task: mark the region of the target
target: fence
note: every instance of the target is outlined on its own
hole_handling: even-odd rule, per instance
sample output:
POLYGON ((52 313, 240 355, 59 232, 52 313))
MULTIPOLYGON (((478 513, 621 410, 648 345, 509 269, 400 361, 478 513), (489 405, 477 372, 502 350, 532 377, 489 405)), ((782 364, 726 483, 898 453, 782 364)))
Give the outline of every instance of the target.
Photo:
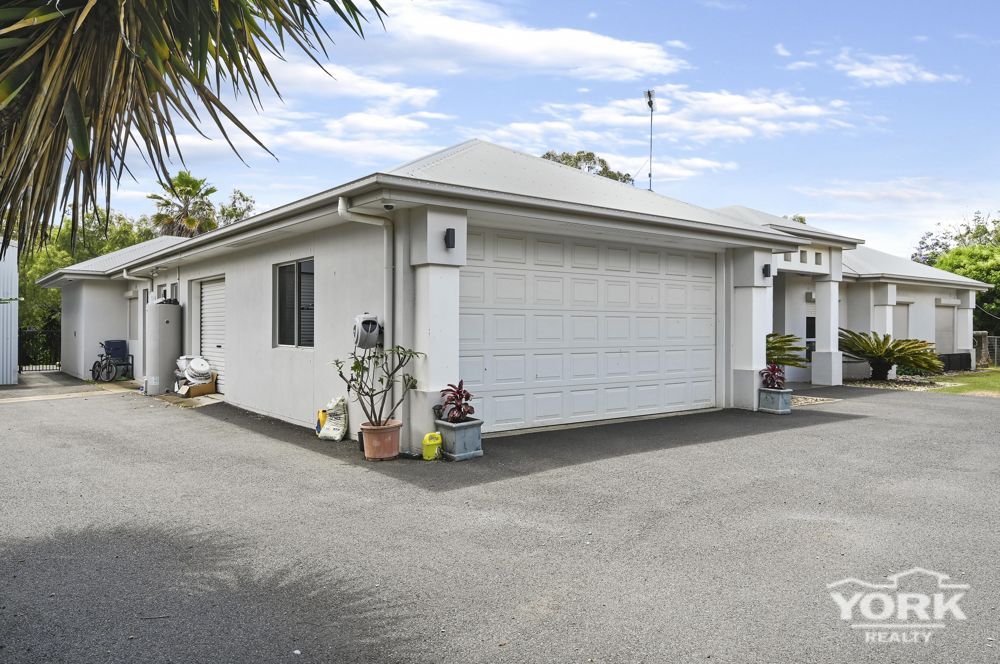
POLYGON ((1000 366, 1000 336, 988 336, 986 339, 986 349, 988 354, 987 361, 992 366, 1000 366))
POLYGON ((61 339, 60 330, 46 330, 20 329, 19 333, 18 356, 19 372, 46 371, 58 371, 61 367, 61 339))

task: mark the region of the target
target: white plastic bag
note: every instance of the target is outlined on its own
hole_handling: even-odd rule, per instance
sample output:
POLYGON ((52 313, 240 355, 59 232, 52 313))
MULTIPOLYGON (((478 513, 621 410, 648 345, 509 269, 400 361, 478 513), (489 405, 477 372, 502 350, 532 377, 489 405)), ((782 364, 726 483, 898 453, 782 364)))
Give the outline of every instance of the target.
POLYGON ((325 440, 340 441, 344 439, 348 431, 348 411, 345 398, 342 397, 333 402, 328 403, 324 408, 326 415, 325 422, 323 422, 318 432, 318 438, 325 440))

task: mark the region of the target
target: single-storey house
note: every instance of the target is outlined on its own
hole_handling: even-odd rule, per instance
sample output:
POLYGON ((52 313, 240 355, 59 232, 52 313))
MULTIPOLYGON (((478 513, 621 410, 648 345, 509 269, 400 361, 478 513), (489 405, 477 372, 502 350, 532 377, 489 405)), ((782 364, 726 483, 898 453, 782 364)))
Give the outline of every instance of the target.
POLYGON ((0 260, 0 385, 16 385, 18 381, 18 326, 19 307, 18 256, 17 244, 12 242, 4 255, 0 260))
MULTIPOLYGON (((229 403, 309 427, 318 406, 346 392, 330 362, 352 351, 354 316, 368 311, 382 318, 386 345, 404 345, 426 354, 412 368, 418 384, 403 412, 403 452, 418 453, 423 433, 433 430, 432 408, 445 385, 464 378, 486 431, 517 430, 541 426, 724 407, 755 409, 767 334, 775 327, 775 284, 806 273, 818 307, 813 380, 839 383, 841 360, 836 344, 839 283, 850 278, 875 290, 878 280, 864 270, 856 275, 841 267, 842 253, 861 242, 805 227, 792 229, 703 208, 482 141, 471 140, 386 172, 375 173, 198 237, 161 246, 138 245, 139 257, 105 263, 102 274, 81 279, 80 264, 46 276, 39 283, 63 288, 64 324, 88 330, 92 318, 117 319, 119 328, 100 330, 105 337, 132 338, 140 377, 145 361, 142 303, 161 296, 177 298, 183 307, 183 352, 205 355, 220 374, 219 386, 229 403), (92 279, 107 285, 109 297, 87 301, 92 279), (809 265, 790 265, 802 250, 809 252, 809 265), (823 265, 814 270, 811 255, 823 251, 823 265)), ((352 433, 361 422, 361 410, 351 406, 352 433)), ((92 352, 97 339, 87 338, 83 354, 92 352)))
POLYGON ((952 358, 955 366, 975 366, 972 323, 976 292, 988 290, 990 285, 864 246, 863 240, 836 234, 816 227, 741 206, 730 206, 719 211, 744 221, 776 229, 810 242, 796 249, 776 256, 772 331, 796 336, 806 341, 811 361, 808 368, 787 368, 789 380, 827 385, 839 384, 843 376, 854 378, 868 377, 870 371, 867 364, 841 355, 830 355, 838 327, 859 331, 873 331, 894 337, 919 339, 934 343, 938 354, 945 356, 965 355, 965 358, 952 358))

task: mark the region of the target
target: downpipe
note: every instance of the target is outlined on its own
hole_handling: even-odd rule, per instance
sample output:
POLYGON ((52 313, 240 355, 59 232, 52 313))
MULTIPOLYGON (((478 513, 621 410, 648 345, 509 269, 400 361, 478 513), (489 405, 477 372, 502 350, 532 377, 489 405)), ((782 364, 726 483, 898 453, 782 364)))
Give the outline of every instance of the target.
MULTIPOLYGON (((383 230, 383 265, 384 269, 383 292, 383 344, 386 349, 394 347, 395 329, 394 313, 395 299, 395 247, 394 243, 395 229, 394 223, 391 218, 385 216, 351 212, 349 208, 349 201, 344 197, 338 197, 337 216, 346 221, 381 226, 383 230)), ((389 395, 390 404, 395 402, 396 390, 394 386, 389 395)), ((411 451, 404 452, 400 452, 404 454, 413 455, 411 451)))

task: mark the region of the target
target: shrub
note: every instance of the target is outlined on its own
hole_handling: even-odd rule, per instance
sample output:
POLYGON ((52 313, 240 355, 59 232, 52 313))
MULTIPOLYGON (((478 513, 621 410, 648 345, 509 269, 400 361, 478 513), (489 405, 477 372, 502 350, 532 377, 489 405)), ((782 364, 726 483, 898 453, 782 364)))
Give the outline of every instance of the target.
POLYGON ((783 367, 777 364, 769 363, 767 367, 760 371, 763 387, 770 389, 783 389, 785 384, 785 376, 783 367))
POLYGON ((890 335, 881 335, 875 332, 863 333, 840 329, 840 350, 852 357, 868 362, 871 368, 871 379, 876 380, 888 380, 888 374, 894 365, 906 371, 921 371, 931 373, 942 373, 943 365, 935 353, 934 345, 925 341, 913 339, 892 339, 890 335))
POLYGON ((449 384, 446 389, 441 390, 441 394, 443 398, 442 406, 443 418, 452 423, 457 423, 466 421, 476 411, 470 402, 473 396, 470 392, 464 389, 464 380, 460 380, 457 385, 449 384))
POLYGON ((804 353, 806 349, 801 343, 801 339, 794 335, 772 333, 767 335, 766 348, 766 360, 768 365, 774 364, 779 366, 804 368, 806 364, 804 353))

